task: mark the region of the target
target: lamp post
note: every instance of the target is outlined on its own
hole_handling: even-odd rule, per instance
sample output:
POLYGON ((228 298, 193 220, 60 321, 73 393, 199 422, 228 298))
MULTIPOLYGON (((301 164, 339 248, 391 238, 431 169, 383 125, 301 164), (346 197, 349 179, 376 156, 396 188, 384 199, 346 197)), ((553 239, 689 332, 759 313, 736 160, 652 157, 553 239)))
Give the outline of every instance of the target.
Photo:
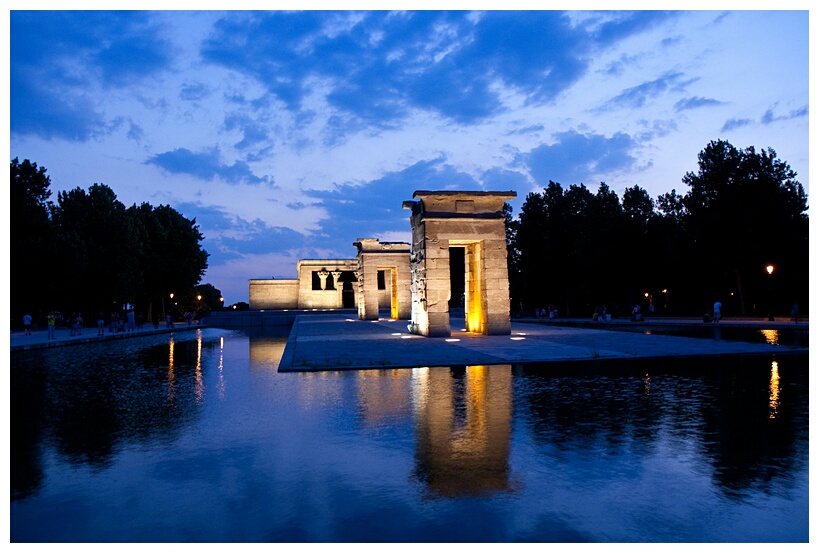
POLYGON ((769 310, 768 321, 775 321, 773 313, 773 279, 774 265, 770 264, 766 266, 766 270, 769 276, 769 310))

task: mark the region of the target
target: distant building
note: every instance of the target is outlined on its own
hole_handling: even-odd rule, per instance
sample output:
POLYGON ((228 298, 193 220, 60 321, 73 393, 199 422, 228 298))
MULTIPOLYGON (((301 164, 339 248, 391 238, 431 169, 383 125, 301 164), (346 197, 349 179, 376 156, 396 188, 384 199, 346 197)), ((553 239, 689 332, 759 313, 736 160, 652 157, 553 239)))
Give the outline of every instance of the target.
POLYGON ((297 265, 297 279, 290 280, 268 279, 253 279, 249 281, 249 302, 251 310, 272 309, 352 308, 357 307, 355 285, 357 281, 355 274, 358 268, 358 259, 329 259, 327 260, 300 260, 297 265))
POLYGON ((357 308, 361 319, 378 319, 380 309, 388 309, 393 319, 409 319, 411 310, 410 283, 410 247, 408 243, 390 242, 381 243, 378 239, 360 239, 353 244, 358 250, 357 259, 300 260, 297 265, 297 279, 250 279, 249 284, 250 310, 323 309, 357 308))

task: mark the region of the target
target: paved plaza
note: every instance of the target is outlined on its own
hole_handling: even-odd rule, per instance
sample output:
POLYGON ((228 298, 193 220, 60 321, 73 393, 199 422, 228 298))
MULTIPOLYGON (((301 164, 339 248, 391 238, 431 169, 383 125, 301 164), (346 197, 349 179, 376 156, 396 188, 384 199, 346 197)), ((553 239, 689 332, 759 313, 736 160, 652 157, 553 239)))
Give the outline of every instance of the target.
MULTIPOLYGON (((461 331, 463 319, 452 319, 452 337, 432 338, 409 334, 406 321, 382 319, 375 321, 362 321, 339 314, 321 314, 297 317, 287 343, 279 371, 304 371, 334 369, 415 367, 424 366, 475 365, 627 358, 656 358, 690 356, 709 356, 808 351, 807 347, 802 348, 768 344, 662 335, 647 329, 643 333, 557 325, 543 321, 522 322, 513 320, 511 335, 487 336, 461 331)), ((750 329, 785 328, 786 323, 721 322, 722 328, 743 326, 750 329)), ((693 320, 669 321, 650 323, 656 325, 678 325, 684 327, 697 325, 693 320)), ((807 329, 807 323, 799 323, 799 328, 807 329)))

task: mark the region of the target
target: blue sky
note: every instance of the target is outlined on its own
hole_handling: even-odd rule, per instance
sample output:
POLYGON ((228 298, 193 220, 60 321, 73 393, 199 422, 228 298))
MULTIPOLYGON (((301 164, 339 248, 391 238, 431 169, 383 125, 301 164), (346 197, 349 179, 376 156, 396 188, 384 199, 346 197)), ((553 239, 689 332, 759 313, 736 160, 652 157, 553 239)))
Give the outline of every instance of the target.
POLYGON ((541 190, 551 179, 566 186, 583 183, 593 191, 604 181, 622 198, 624 188, 639 185, 655 197, 674 189, 684 194, 683 174, 697 170, 697 154, 712 140, 725 139, 737 147, 773 148, 798 174, 798 178, 809 192, 808 99, 808 11, 575 11, 311 11, 307 12, 191 11, 122 12, 10 11, 10 158, 29 159, 48 169, 54 192, 104 182, 125 203, 169 204, 199 224, 210 259, 205 281, 221 289, 228 303, 248 300, 248 278, 294 278, 296 261, 305 258, 353 258, 358 237, 409 242, 409 213, 400 207, 417 189, 516 190, 515 214, 528 193, 541 190))

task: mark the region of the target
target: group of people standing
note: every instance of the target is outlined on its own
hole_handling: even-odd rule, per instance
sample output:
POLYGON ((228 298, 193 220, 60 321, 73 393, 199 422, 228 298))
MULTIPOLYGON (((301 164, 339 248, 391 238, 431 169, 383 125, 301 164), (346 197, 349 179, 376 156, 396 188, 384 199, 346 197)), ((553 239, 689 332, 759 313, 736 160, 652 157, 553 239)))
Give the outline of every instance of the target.
POLYGON ((550 319, 556 319, 558 316, 558 310, 554 304, 549 304, 548 309, 540 308, 536 308, 535 313, 536 317, 541 318, 541 317, 545 318, 547 317, 550 319))
MULTIPOLYGON (((108 329, 110 333, 125 332, 131 332, 142 329, 142 316, 135 314, 134 310, 130 308, 121 313, 112 310, 110 315, 108 329)), ((84 325, 84 319, 81 313, 76 312, 67 320, 70 336, 82 336, 84 325)), ((58 312, 50 311, 46 316, 48 340, 56 340, 56 326, 62 322, 62 318, 58 312)), ((26 337, 32 335, 33 317, 27 312, 22 318, 26 337)), ((105 335, 106 319, 104 313, 100 312, 97 321, 97 336, 105 335)))
MULTIPOLYGON (((132 332, 138 330, 142 330, 143 322, 143 318, 141 315, 137 316, 133 308, 129 308, 123 312, 112 311, 109 320, 109 333, 126 332, 132 332)), ((98 331, 98 335, 104 335, 105 319, 101 311, 97 323, 98 331)))

